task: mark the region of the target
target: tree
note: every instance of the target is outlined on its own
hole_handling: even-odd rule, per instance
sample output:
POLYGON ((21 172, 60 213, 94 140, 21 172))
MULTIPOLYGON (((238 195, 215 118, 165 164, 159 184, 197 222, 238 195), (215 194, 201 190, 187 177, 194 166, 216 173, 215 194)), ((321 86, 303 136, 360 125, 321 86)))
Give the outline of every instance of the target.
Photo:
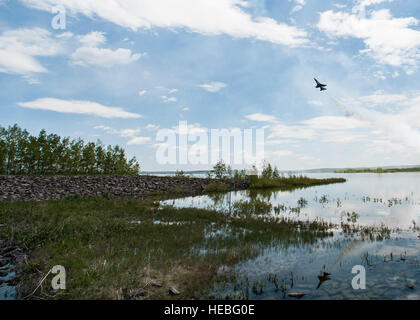
POLYGON ((96 143, 90 142, 86 144, 81 139, 71 140, 67 137, 63 138, 55 134, 47 134, 46 130, 41 130, 38 136, 32 136, 16 124, 7 128, 0 127, 0 174, 5 175, 43 175, 60 174, 69 175, 84 174, 135 175, 139 174, 140 166, 135 157, 127 161, 124 149, 118 146, 113 147, 109 146, 105 149, 100 141, 96 143))
POLYGON ((262 174, 262 178, 271 179, 273 178, 273 170, 271 164, 267 162, 265 162, 263 166, 262 174))
POLYGON ((186 177, 185 176, 185 172, 182 170, 179 171, 178 169, 175 174, 175 177, 180 178, 186 177))
POLYGON ((2 175, 6 174, 6 150, 7 152, 6 144, 2 139, 2 134, 0 131, 0 175, 2 175))
POLYGON ((224 160, 219 160, 219 162, 213 167, 213 171, 217 179, 222 179, 225 175, 227 171, 227 169, 226 164, 222 161, 224 160))

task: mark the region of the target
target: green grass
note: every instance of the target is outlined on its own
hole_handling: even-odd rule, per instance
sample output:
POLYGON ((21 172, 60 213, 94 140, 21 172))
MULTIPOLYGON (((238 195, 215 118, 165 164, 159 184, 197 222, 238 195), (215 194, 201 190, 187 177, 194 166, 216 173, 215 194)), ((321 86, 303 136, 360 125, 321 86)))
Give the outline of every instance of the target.
MULTIPOLYGON (((269 218, 260 218, 243 215, 239 217, 222 212, 190 208, 178 209, 171 207, 159 207, 158 203, 151 200, 136 200, 128 199, 110 200, 102 198, 88 199, 72 199, 60 201, 17 203, 0 203, 0 222, 5 226, 0 229, 0 239, 12 239, 16 245, 25 250, 28 257, 22 267, 20 290, 23 296, 30 294, 53 266, 62 264, 67 270, 67 290, 55 292, 51 289, 51 275, 32 297, 47 299, 124 299, 133 289, 144 288, 149 292, 148 299, 170 299, 168 288, 174 285, 182 294, 174 298, 186 299, 206 297, 217 278, 217 270, 222 266, 231 266, 256 256, 266 247, 277 243, 282 245, 306 243, 313 243, 320 238, 330 236, 330 224, 318 220, 313 222, 300 222, 277 217, 269 218), (159 288, 148 285, 151 280, 161 282, 163 287, 159 288), (223 230, 223 236, 217 236, 219 230, 223 230), (303 231, 297 233, 298 224, 303 231)), ((266 206, 262 203, 247 203, 256 211, 266 206)))
POLYGON ((334 172, 336 173, 388 173, 407 172, 420 172, 420 167, 415 167, 417 168, 393 168, 385 169, 381 168, 371 169, 354 169, 338 170, 334 172))
POLYGON ((222 192, 226 192, 228 191, 228 187, 226 184, 216 183, 212 183, 207 185, 206 185, 204 189, 204 193, 209 193, 222 192))
POLYGON ((346 182, 346 179, 340 178, 319 179, 311 178, 303 176, 289 176, 291 177, 269 178, 258 178, 251 182, 250 187, 252 189, 266 189, 270 188, 289 189, 301 188, 320 185, 336 183, 341 183, 346 182))
POLYGON ((248 201, 244 200, 236 202, 233 205, 233 213, 237 216, 242 216, 261 215, 268 214, 271 212, 272 208, 272 204, 259 199, 256 199, 248 201))

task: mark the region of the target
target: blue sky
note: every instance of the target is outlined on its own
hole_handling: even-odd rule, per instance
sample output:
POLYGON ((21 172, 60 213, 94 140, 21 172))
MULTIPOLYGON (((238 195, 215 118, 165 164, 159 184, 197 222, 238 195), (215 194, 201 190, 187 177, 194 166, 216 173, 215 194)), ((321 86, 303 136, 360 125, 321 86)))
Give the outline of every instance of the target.
POLYGON ((420 164, 420 73, 420 2, 413 0, 359 0, 355 1, 273 0, 113 0, 106 2, 86 0, 0 0, 0 89, 1 127, 16 123, 35 134, 42 129, 65 136, 124 146, 129 156, 137 156, 143 170, 193 169, 208 169, 207 165, 163 166, 156 162, 156 133, 159 128, 172 128, 185 119, 194 129, 229 128, 265 128, 266 159, 284 169, 295 169, 420 164), (59 5, 66 9, 66 28, 57 30, 52 27, 52 8, 59 5), (328 84, 328 91, 322 93, 314 88, 313 76, 328 84), (331 98, 339 100, 338 106, 331 98))

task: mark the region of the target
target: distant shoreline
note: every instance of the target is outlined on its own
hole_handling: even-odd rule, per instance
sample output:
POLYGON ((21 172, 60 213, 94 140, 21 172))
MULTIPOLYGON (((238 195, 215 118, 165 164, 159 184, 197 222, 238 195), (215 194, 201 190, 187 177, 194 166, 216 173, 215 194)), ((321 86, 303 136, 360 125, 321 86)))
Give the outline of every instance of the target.
MULTIPOLYGON (((399 166, 370 167, 348 168, 320 168, 314 169, 292 170, 279 170, 279 173, 283 174, 312 173, 380 173, 403 172, 420 172, 420 165, 403 165, 399 166), (380 168, 383 170, 379 172, 380 168)), ((176 175, 177 171, 169 171, 144 171, 140 172, 140 175, 160 176, 161 175, 176 175)), ((195 170, 191 171, 184 171, 184 175, 206 175, 213 172, 213 170, 195 170)))
POLYGON ((337 170, 333 172, 335 173, 388 173, 409 172, 420 172, 420 167, 415 167, 413 168, 386 168, 366 169, 353 169, 337 170))

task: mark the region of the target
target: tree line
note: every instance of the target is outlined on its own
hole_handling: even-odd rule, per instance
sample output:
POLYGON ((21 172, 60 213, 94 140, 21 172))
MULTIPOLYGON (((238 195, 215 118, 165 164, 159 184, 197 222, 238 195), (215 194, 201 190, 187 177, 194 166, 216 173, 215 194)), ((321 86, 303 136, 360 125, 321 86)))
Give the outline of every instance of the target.
POLYGON ((140 166, 135 157, 128 160, 125 154, 125 150, 118 146, 105 146, 99 141, 96 143, 91 142, 85 143, 81 138, 72 140, 68 137, 61 137, 55 134, 47 134, 46 130, 41 130, 38 136, 32 136, 26 129, 22 129, 16 124, 7 128, 0 127, 0 175, 135 175, 139 174, 140 166))

